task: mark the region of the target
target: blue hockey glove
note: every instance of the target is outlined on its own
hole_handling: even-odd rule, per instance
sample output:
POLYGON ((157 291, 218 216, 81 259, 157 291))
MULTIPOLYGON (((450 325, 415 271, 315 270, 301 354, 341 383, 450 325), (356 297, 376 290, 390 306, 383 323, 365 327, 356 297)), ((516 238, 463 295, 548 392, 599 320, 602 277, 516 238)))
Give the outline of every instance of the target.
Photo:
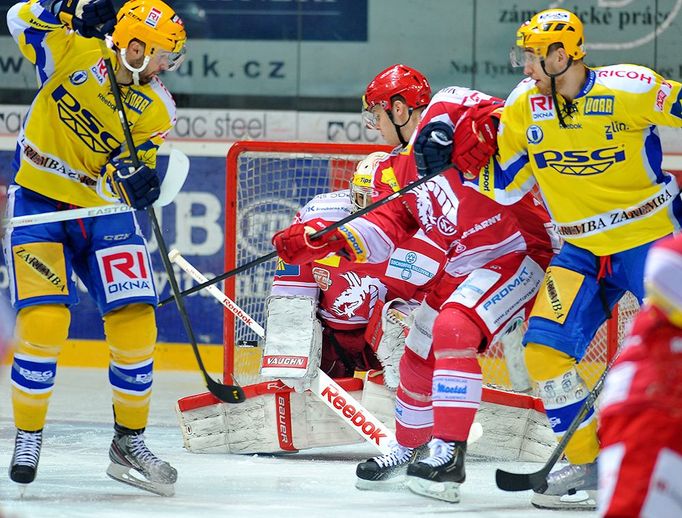
POLYGON ((160 195, 160 184, 157 171, 142 164, 136 170, 130 157, 122 159, 115 159, 106 165, 102 173, 108 181, 114 193, 126 204, 138 210, 144 209, 154 203, 160 195))
POLYGON ((112 32, 116 23, 116 11, 111 0, 64 0, 53 3, 52 12, 56 14, 62 23, 75 30, 82 36, 89 38, 96 37, 94 38, 104 39, 105 35, 112 32))
POLYGON ((419 175, 424 176, 436 171, 441 171, 445 169, 452 163, 453 143, 453 128, 444 122, 432 122, 423 127, 414 141, 414 155, 419 175))

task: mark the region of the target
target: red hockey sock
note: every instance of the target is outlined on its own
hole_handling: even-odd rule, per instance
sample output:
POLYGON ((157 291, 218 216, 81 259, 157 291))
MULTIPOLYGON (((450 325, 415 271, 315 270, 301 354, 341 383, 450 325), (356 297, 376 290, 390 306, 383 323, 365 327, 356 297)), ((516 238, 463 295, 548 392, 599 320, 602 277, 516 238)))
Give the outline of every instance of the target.
POLYGON ((431 439, 433 422, 433 412, 429 395, 415 394, 414 396, 407 393, 401 384, 397 391, 397 395, 395 411, 396 423, 396 439, 400 445, 413 448, 425 444, 431 439))
POLYGON ((466 441, 477 410, 480 406, 482 389, 482 378, 481 369, 477 358, 442 358, 436 360, 433 381, 433 390, 432 394, 434 419, 433 436, 448 441, 466 441))

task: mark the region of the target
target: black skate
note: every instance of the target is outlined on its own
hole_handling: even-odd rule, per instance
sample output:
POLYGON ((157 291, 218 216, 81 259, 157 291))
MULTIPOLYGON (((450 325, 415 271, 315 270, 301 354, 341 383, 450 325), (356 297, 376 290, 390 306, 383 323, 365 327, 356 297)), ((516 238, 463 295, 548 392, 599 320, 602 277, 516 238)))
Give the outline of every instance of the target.
POLYGON ((427 458, 409 465, 407 469, 406 484, 409 489, 415 493, 433 498, 455 503, 459 502, 460 498, 459 487, 465 480, 464 460, 467 443, 463 441, 446 442, 440 439, 435 438, 429 443, 430 453, 427 458))
POLYGON ((114 437, 109 452, 111 462, 107 470, 107 475, 114 479, 162 496, 172 496, 174 492, 174 484, 177 479, 177 471, 168 463, 159 459, 147 448, 142 431, 136 431, 128 430, 127 433, 117 433, 114 437))
POLYGON ((596 510, 596 505, 598 485, 597 461, 589 464, 576 465, 570 464, 548 475, 546 485, 533 493, 531 504, 538 508, 549 509, 584 510, 596 510))
POLYGON ((391 449, 390 453, 372 458, 359 464, 356 469, 356 488, 366 490, 387 490, 395 488, 403 484, 406 471, 409 464, 419 458, 423 458, 427 454, 428 450, 426 446, 415 448, 410 448, 402 446, 396 442, 391 444, 391 449))
POLYGON ((21 484, 29 484, 35 479, 41 450, 42 440, 42 430, 33 432, 17 429, 14 452, 9 470, 9 476, 12 481, 21 484))

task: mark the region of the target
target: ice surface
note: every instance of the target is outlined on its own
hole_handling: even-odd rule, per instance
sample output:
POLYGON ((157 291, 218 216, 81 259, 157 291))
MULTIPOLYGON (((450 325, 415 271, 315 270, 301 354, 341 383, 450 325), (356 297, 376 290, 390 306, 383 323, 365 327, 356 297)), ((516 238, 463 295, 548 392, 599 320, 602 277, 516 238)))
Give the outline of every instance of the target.
MULTIPOLYGON (((529 504, 530 493, 506 493, 496 489, 493 473, 498 466, 509 470, 532 471, 540 467, 536 464, 469 461, 467 465, 467 481, 462 487, 462 502, 458 504, 440 502, 415 495, 406 490, 398 492, 367 492, 354 489, 356 463, 375 454, 369 444, 311 450, 287 456, 195 455, 184 451, 174 411, 175 401, 180 397, 205 391, 200 373, 156 372, 147 443, 152 451, 178 469, 179 477, 174 498, 162 498, 108 479, 105 473, 112 432, 111 402, 106 370, 60 368, 45 431, 43 450, 36 481, 28 486, 22 499, 17 487, 6 475, 13 447, 14 431, 11 414, 8 369, 0 369, 0 513, 13 518, 90 517, 177 517, 187 518, 230 517, 342 517, 441 516, 454 513, 458 516, 498 518, 538 516, 575 517, 577 512, 538 511, 529 504)), ((581 518, 597 514, 580 512, 581 518)))

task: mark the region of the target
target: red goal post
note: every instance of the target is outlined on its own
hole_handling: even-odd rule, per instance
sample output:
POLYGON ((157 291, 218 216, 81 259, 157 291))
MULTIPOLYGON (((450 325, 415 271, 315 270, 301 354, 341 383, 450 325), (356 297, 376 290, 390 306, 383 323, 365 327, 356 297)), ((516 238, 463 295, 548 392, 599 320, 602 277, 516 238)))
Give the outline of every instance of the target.
MULTIPOLYGON (((390 151, 390 147, 364 144, 244 141, 233 144, 228 152, 226 169, 225 244, 225 271, 231 270, 273 250, 270 240, 274 233, 290 224, 297 210, 317 194, 346 188, 358 161, 374 151, 390 151)), ((258 338, 226 309, 224 315, 224 381, 231 381, 233 376, 242 385, 259 382, 260 347, 238 345, 243 342, 254 343, 258 338)), ((578 368, 590 386, 596 381, 624 337, 626 327, 638 308, 636 300, 628 294, 620 303, 613 316, 598 332, 578 368)), ((276 264, 275 259, 225 281, 225 293, 258 322, 264 325, 263 308, 265 299, 269 291, 276 264)), ((481 359, 485 384, 508 388, 511 384, 504 360, 501 343, 497 342, 489 347, 481 359)))

